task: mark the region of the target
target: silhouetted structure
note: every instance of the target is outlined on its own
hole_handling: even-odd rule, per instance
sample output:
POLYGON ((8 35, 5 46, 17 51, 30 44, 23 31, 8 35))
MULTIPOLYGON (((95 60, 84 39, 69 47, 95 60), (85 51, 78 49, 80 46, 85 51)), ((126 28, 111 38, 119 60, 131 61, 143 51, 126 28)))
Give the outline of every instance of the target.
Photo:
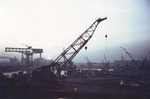
POLYGON ((41 57, 41 53, 43 53, 43 49, 33 49, 31 48, 33 47, 29 46, 26 48, 17 48, 7 47, 5 48, 5 52, 15 52, 22 53, 22 59, 20 60, 24 61, 23 53, 24 54, 26 55, 26 63, 25 61, 26 65, 27 66, 32 65, 32 63, 31 63, 33 59, 33 54, 40 54, 40 59, 41 57))

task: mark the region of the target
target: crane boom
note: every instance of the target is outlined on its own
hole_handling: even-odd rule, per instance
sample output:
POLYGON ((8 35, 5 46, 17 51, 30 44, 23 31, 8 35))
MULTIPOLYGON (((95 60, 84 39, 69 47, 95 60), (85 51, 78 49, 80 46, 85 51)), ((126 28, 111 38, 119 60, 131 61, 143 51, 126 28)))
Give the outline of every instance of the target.
POLYGON ((130 55, 129 56, 135 64, 135 65, 139 65, 137 63, 131 55, 125 48, 121 47, 119 48, 122 48, 126 53, 126 54, 130 55))
POLYGON ((58 76, 63 69, 67 66, 78 53, 91 38, 93 35, 99 23, 104 20, 108 18, 100 18, 98 19, 84 32, 67 48, 50 64, 50 67, 55 67, 57 63, 61 61, 59 60, 65 59, 65 61, 61 64, 60 64, 59 68, 55 74, 55 76, 58 76))

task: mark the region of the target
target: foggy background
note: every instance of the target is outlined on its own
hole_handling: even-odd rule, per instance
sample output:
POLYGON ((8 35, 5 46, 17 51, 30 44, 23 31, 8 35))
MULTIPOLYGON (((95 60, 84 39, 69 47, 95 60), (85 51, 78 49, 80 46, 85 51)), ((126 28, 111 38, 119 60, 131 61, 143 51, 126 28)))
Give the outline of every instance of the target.
MULTIPOLYGON (((42 48, 44 51, 41 57, 48 59, 54 59, 63 51, 63 47, 66 48, 81 34, 97 19, 100 17, 107 17, 107 20, 100 23, 95 32, 93 36, 86 46, 87 46, 88 50, 82 49, 74 59, 73 61, 78 62, 85 62, 84 57, 88 57, 90 61, 95 62, 102 62, 104 59, 104 53, 108 60, 112 61, 121 59, 121 54, 123 54, 126 59, 131 59, 128 57, 126 57, 126 53, 120 48, 120 46, 124 47, 133 57, 136 60, 141 59, 146 56, 148 60, 150 57, 150 21, 150 0, 112 0, 114 1, 106 0, 0 0, 0 56, 8 56, 20 58, 22 54, 16 53, 5 52, 5 47, 18 47, 24 48, 25 46, 21 44, 26 44, 31 46, 34 48, 42 48), (108 35, 107 39, 104 35, 108 35)), ((34 55, 36 57, 38 56, 34 55)))

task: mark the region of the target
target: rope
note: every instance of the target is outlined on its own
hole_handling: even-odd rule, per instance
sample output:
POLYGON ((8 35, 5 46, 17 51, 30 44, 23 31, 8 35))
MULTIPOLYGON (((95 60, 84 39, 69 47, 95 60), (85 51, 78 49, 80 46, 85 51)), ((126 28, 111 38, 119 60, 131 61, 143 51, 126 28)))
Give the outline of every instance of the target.
POLYGON ((107 39, 108 35, 107 30, 107 24, 108 24, 106 20, 105 30, 105 34, 106 42, 106 54, 107 52, 107 39))

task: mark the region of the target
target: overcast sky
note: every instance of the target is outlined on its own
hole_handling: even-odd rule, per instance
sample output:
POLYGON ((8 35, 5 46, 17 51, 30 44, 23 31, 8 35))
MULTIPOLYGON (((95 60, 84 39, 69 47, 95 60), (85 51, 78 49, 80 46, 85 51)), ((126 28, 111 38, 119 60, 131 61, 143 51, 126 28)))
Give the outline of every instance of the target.
POLYGON ((120 47, 120 46, 124 47, 127 51, 131 53, 135 59, 141 59, 143 55, 144 57, 146 54, 149 59, 150 55, 149 53, 150 49, 150 12, 150 0, 0 0, 0 56, 7 56, 12 55, 12 57, 18 57, 22 55, 15 53, 9 53, 4 51, 5 47, 25 47, 23 44, 31 45, 34 48, 43 48, 44 51, 42 56, 45 58, 54 59, 61 53, 64 47, 66 48, 81 34, 97 19, 100 17, 107 17, 108 19, 100 23, 95 32, 92 38, 87 44, 88 50, 82 49, 80 53, 75 57, 74 61, 79 62, 85 61, 86 55, 92 62, 101 62, 104 58, 104 54, 106 55, 108 60, 112 61, 120 58, 122 53, 126 59, 130 59, 120 47), (105 35, 109 35, 106 40, 105 35))

